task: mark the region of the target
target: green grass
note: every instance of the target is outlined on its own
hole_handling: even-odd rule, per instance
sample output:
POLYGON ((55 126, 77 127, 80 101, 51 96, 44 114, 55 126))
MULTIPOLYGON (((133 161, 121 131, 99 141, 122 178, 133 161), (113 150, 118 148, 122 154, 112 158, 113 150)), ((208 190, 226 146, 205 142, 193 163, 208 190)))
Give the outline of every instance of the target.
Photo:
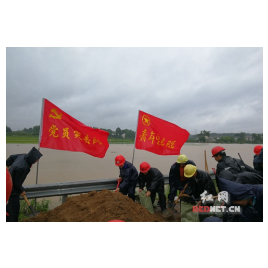
MULTIPOLYGON (((35 200, 33 199, 29 200, 29 201, 32 207, 35 212, 46 212, 49 210, 49 206, 51 203, 51 201, 50 200, 42 199, 40 202, 36 202, 36 209, 35 206, 35 200)), ((27 204, 24 200, 20 200, 20 208, 19 217, 19 221, 23 221, 23 220, 28 218, 28 215, 32 213, 31 209, 29 208, 27 204)))
POLYGON ((6 143, 10 143, 25 144, 29 143, 30 144, 39 144, 39 137, 37 136, 6 136, 6 143))

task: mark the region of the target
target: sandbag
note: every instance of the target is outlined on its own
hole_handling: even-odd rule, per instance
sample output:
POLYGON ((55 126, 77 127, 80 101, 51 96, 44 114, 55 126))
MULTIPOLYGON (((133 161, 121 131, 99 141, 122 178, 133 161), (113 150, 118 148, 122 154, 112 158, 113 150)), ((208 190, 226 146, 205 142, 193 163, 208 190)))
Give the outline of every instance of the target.
POLYGON ((140 192, 139 195, 140 201, 142 206, 146 208, 151 214, 154 214, 154 211, 150 195, 149 197, 144 196, 146 195, 146 193, 144 190, 140 192))
POLYGON ((197 212, 193 212, 193 206, 197 205, 196 204, 192 204, 181 200, 181 222, 199 222, 199 213, 197 212))
MULTIPOLYGON (((218 212, 208 212, 205 214, 203 215, 206 217, 207 217, 211 216, 220 218, 222 221, 223 217, 223 212, 221 210, 218 212)), ((214 202, 215 203, 211 205, 216 206, 220 207, 222 206, 222 202, 218 201, 218 199, 215 199, 214 202)))

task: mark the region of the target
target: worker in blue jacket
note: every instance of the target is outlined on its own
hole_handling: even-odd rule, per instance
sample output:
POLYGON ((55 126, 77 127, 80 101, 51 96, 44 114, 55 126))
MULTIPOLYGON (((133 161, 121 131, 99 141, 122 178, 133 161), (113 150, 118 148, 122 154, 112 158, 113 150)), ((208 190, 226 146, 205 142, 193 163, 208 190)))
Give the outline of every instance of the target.
POLYGON ((177 161, 171 166, 169 174, 169 180, 170 192, 168 196, 168 207, 171 208, 174 206, 174 199, 177 194, 177 190, 178 190, 182 191, 184 187, 188 181, 188 178, 184 176, 184 167, 189 164, 196 166, 196 165, 193 161, 188 159, 186 155, 182 154, 178 156, 177 161))
POLYGON ((6 165, 9 171, 12 178, 13 185, 11 194, 8 203, 6 207, 6 212, 10 215, 6 217, 6 222, 18 222, 19 213, 20 209, 20 197, 26 195, 24 188, 22 185, 24 182, 33 164, 37 162, 43 155, 34 147, 27 154, 19 154, 11 155, 6 161, 6 165))
POLYGON ((254 169, 257 170, 257 173, 258 171, 260 175, 263 176, 263 147, 262 147, 259 153, 254 156, 253 165, 254 165, 254 169))
POLYGON ((120 183, 116 190, 114 191, 118 192, 118 191, 122 193, 124 195, 128 195, 128 197, 135 201, 135 189, 137 184, 138 178, 138 173, 134 165, 127 161, 126 161, 124 156, 120 155, 117 155, 115 159, 115 165, 119 167, 119 178, 116 180, 120 183))
POLYGON ((263 147, 262 145, 256 145, 254 148, 253 153, 254 151, 253 161, 253 165, 254 169, 258 171, 259 172, 262 177, 263 175, 263 171, 262 164, 263 163, 254 161, 257 156, 258 158, 258 156, 260 153, 263 147))
POLYGON ((219 182, 221 190, 228 192, 228 196, 230 200, 228 201, 229 205, 227 206, 240 206, 242 211, 239 215, 235 215, 229 212, 224 215, 224 221, 232 221, 255 222, 263 222, 263 185, 261 184, 256 185, 248 184, 242 184, 224 179, 219 178, 219 182))

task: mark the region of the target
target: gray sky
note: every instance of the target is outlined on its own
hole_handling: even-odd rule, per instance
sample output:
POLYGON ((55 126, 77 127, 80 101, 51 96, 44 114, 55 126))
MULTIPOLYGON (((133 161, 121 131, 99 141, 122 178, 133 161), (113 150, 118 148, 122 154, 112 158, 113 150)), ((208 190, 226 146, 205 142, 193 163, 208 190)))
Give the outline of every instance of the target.
POLYGON ((212 48, 114 48, 50 48, 46 47, 28 48, 6 48, 6 124, 13 130, 33 127, 40 124, 42 97, 47 99, 72 116, 86 125, 114 130, 118 127, 136 130, 138 109, 178 125, 186 129, 192 134, 199 133, 203 130, 219 133, 232 132, 263 133, 263 49, 258 47, 212 48))

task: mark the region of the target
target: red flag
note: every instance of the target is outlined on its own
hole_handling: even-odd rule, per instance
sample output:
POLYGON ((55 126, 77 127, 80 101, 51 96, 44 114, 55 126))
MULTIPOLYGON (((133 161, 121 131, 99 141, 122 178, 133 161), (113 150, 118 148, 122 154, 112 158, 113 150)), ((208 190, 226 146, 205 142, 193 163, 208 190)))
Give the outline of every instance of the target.
POLYGON ((79 152, 83 152, 91 155, 95 157, 102 158, 104 157, 109 146, 108 140, 107 140, 109 133, 105 131, 99 129, 95 129, 87 126, 77 120, 66 113, 48 100, 44 99, 43 106, 42 124, 40 129, 39 146, 44 148, 48 148, 60 150, 74 151, 79 152))
POLYGON ((180 155, 180 150, 183 145, 187 140, 190 134, 188 131, 174 124, 159 118, 146 113, 142 111, 139 111, 138 121, 137 128, 135 146, 136 149, 146 150, 159 155, 180 155))

